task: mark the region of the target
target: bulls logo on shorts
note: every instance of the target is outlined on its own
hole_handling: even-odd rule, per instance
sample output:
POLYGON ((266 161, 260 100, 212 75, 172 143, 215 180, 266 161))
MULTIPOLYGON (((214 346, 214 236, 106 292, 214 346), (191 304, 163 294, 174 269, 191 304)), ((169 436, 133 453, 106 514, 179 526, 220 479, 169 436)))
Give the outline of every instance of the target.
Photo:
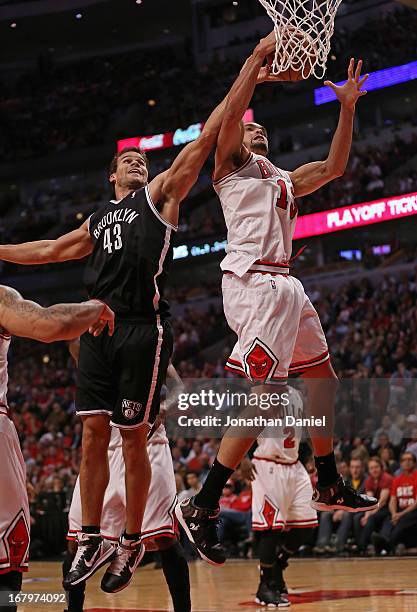
POLYGON ((10 569, 17 570, 27 565, 30 538, 29 535, 29 530, 23 509, 21 510, 14 519, 4 533, 3 540, 10 569))
POLYGON ((131 419, 135 418, 141 409, 142 408, 142 404, 131 400, 123 399, 122 402, 122 408, 123 416, 127 419, 131 419))
POLYGON ((272 377, 279 362, 279 361, 268 347, 263 342, 256 338, 252 344, 244 359, 246 374, 253 380, 263 381, 272 377))

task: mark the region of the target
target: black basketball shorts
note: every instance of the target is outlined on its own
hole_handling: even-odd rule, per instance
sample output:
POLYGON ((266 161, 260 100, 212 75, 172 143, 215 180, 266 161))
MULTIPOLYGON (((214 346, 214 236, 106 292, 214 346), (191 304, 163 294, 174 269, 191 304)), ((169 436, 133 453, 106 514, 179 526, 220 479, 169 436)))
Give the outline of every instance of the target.
POLYGON ((109 337, 105 330, 97 338, 86 332, 81 338, 77 380, 76 403, 77 415, 84 416, 98 414, 109 414, 111 424, 122 429, 134 429, 144 424, 151 427, 159 412, 161 388, 164 382, 173 347, 173 334, 169 320, 161 321, 159 315, 155 323, 141 322, 130 320, 117 320, 113 336, 109 337))

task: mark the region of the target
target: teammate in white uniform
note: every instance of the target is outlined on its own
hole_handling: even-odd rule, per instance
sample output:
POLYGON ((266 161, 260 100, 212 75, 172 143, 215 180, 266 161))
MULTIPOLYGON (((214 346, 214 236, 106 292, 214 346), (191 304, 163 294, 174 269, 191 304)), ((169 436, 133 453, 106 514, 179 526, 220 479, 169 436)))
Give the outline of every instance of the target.
MULTIPOLYGON (((178 540, 174 509, 177 498, 175 478, 170 448, 164 425, 157 422, 150 432, 147 445, 152 474, 143 521, 142 540, 147 550, 158 550, 161 557, 162 567, 172 599, 175 612, 191 612, 189 572, 183 549, 178 540)), ((109 483, 105 493, 101 518, 101 534, 104 539, 116 545, 124 529, 126 521, 125 465, 123 457, 122 438, 118 429, 113 428, 108 449, 109 473, 109 483)), ((82 526, 82 513, 79 476, 75 486, 68 518, 69 526, 67 537, 69 541, 68 553, 63 565, 63 576, 71 564, 77 550, 76 537, 82 526)), ((67 612, 82 612, 84 603, 86 582, 83 582, 67 591, 68 607, 67 612)), ((78 361, 79 341, 73 341, 70 346, 72 356, 78 361)), ((171 364, 168 368, 168 375, 180 384, 180 378, 171 364)))
MULTIPOLYGON (((351 146, 355 103, 365 92, 360 89, 367 77, 360 78, 361 60, 354 73, 354 59, 349 63, 347 84, 339 86, 326 82, 335 92, 341 104, 340 120, 326 160, 307 164, 291 172, 279 169, 267 159, 268 141, 265 127, 255 123, 242 124, 242 118, 252 98, 259 69, 264 60, 261 40, 248 62, 246 75, 236 81, 230 92, 217 144, 214 177, 214 186, 222 205, 228 232, 227 256, 222 263, 224 274, 222 286, 225 315, 229 325, 237 335, 237 343, 227 363, 228 369, 245 377, 265 393, 276 393, 276 384, 285 386, 289 372, 303 375, 309 394, 309 417, 326 418, 326 430, 316 422, 309 430, 316 457, 318 484, 313 497, 314 509, 340 509, 355 511, 376 507, 378 500, 359 495, 338 476, 333 450, 333 418, 337 379, 330 362, 327 345, 317 313, 305 293, 300 281, 289 275, 292 242, 297 214, 295 198, 307 195, 344 173, 351 146)), ((202 489, 195 498, 176 507, 177 517, 202 557, 216 565, 224 563, 225 555, 218 542, 215 527, 218 504, 222 489, 257 437, 250 434, 224 436, 217 457, 202 489)))
MULTIPOLYGON (((28 570, 30 535, 30 523, 29 506, 26 487, 26 468, 19 441, 7 402, 8 372, 7 356, 12 334, 46 342, 69 339, 90 329, 95 333, 100 333, 108 322, 111 334, 113 329, 114 315, 110 309, 97 300, 91 300, 82 304, 62 304, 44 308, 33 302, 23 299, 21 295, 12 288, 0 286, 0 471, 0 489, 2 493, 0 507, 0 591, 19 592, 22 584, 22 573, 28 570)), ((15 612, 16 606, 1 606, 2 612, 15 612)))
MULTIPOLYGON (((317 515, 310 502, 313 490, 310 478, 304 466, 299 460, 299 449, 303 428, 283 425, 283 428, 265 430, 257 440, 258 446, 254 453, 252 462, 253 470, 252 493, 252 529, 260 532, 259 550, 260 562, 260 582, 256 597, 257 603, 285 607, 289 605, 285 583, 283 577, 283 571, 287 566, 288 558, 297 551, 300 546, 309 542, 312 535, 312 529, 317 526, 317 515)), ((292 388, 288 388, 289 403, 285 410, 285 416, 289 415, 298 419, 303 417, 303 401, 299 392, 292 388)))

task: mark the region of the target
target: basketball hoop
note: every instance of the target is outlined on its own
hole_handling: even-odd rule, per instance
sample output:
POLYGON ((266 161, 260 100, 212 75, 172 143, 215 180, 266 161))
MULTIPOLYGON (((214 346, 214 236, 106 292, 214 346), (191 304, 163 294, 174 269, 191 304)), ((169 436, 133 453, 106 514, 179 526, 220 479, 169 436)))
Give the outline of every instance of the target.
POLYGON ((334 21, 337 10, 342 0, 259 0, 274 24, 276 40, 276 49, 271 72, 276 75, 290 69, 300 73, 303 79, 308 78, 312 73, 317 79, 322 79, 326 70, 326 63, 330 48, 330 40, 334 31, 334 21))

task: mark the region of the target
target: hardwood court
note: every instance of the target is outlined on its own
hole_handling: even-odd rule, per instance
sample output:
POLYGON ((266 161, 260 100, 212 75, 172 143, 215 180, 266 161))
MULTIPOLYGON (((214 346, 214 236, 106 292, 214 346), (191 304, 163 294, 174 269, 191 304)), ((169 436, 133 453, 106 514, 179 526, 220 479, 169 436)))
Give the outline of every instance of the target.
MULTIPOLYGON (((292 603, 290 610, 330 612, 378 612, 382 611, 413 612, 417 611, 417 558, 390 558, 386 559, 363 559, 293 560, 287 573, 292 603)), ((254 596, 257 585, 257 566, 256 561, 228 561, 223 568, 214 568, 200 561, 190 564, 192 588, 193 612, 254 612, 267 609, 254 603, 254 596)), ((101 573, 89 580, 85 610, 91 612, 164 612, 172 609, 162 570, 154 570, 152 565, 138 570, 132 584, 124 591, 116 595, 107 595, 99 589, 101 573)), ((37 563, 33 562, 29 573, 25 577, 24 592, 56 592, 60 590, 61 567, 56 563, 37 563)), ((42 609, 52 612, 63 612, 64 605, 43 604, 42 609)), ((18 607, 18 612, 34 612, 39 606, 29 605, 18 607)))

